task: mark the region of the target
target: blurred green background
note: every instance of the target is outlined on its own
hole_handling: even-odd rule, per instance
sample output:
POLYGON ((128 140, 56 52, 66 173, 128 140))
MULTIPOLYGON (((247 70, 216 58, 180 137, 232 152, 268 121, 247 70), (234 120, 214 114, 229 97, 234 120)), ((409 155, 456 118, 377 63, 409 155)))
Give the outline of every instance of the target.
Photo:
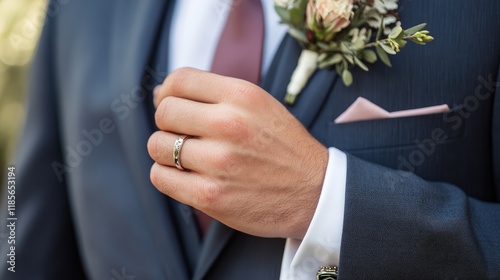
POLYGON ((16 165, 13 157, 20 131, 23 125, 25 110, 24 106, 27 86, 27 80, 29 65, 33 55, 39 35, 40 31, 43 26, 46 12, 46 0, 0 0, 0 183, 0 188, 5 185, 3 181, 7 172, 7 165, 16 165))

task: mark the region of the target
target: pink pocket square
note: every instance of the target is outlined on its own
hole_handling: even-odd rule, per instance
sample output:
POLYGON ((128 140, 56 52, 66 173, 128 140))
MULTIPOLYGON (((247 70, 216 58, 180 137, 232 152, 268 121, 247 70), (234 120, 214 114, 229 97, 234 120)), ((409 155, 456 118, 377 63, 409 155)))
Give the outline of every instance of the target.
POLYGON ((333 121, 337 124, 353 122, 359 121, 380 119, 393 118, 415 116, 449 112, 450 110, 449 106, 445 104, 441 105, 434 106, 422 108, 399 111, 389 112, 378 106, 366 99, 362 97, 358 97, 354 103, 345 111, 338 117, 333 121))

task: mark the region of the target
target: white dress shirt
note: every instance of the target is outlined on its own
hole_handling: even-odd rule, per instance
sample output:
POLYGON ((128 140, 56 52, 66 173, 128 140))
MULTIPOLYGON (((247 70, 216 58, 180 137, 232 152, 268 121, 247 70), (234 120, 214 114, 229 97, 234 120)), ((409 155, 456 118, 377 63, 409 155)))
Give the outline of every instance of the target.
MULTIPOLYGON (((313 218, 306 234, 303 240, 287 239, 282 263, 280 280, 314 279, 320 265, 338 265, 343 223, 346 176, 346 157, 344 153, 334 148, 330 148, 328 165, 320 199, 313 218)), ((176 1, 170 36, 169 72, 181 67, 191 67, 207 71, 210 70, 213 57, 233 0, 183 0, 176 1)), ((287 30, 287 26, 278 24, 280 20, 274 9, 274 1, 268 0, 262 0, 265 23, 265 32, 262 69, 261 74, 265 76, 279 45, 287 30)))

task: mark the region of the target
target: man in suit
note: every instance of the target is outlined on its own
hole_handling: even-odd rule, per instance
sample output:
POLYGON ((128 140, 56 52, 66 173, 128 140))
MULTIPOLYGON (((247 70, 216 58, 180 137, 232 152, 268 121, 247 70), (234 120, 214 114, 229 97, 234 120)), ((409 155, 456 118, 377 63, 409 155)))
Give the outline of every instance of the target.
MULTIPOLYGON (((493 35, 500 30, 500 1, 403 1, 400 6, 401 20, 408 25, 427 22, 437 40, 424 48, 409 46, 393 60, 393 70, 377 63, 367 72, 353 70, 357 81, 350 87, 344 87, 333 70, 316 71, 294 106, 280 105, 301 50, 296 41, 276 28, 270 33, 267 15, 265 44, 279 37, 279 48, 265 45, 260 87, 245 81, 192 69, 179 70, 165 79, 165 73, 185 64, 201 48, 216 50, 217 40, 206 38, 205 45, 182 45, 175 34, 188 34, 183 24, 187 20, 207 24, 194 9, 209 13, 205 3, 185 4, 192 1, 108 2, 75 0, 49 3, 59 11, 48 17, 34 64, 27 123, 17 160, 17 218, 15 253, 16 273, 9 272, 6 257, 10 250, 2 243, 1 279, 196 279, 280 279, 313 279, 320 265, 339 265, 339 278, 352 279, 380 278, 397 279, 500 279, 500 100, 495 97, 499 81, 500 37, 493 35), (390 111, 448 104, 454 109, 451 113, 337 124, 332 121, 361 96, 390 111), (186 140, 181 151, 182 165, 192 172, 177 170, 171 156, 175 139, 185 134, 198 137, 186 140), (189 205, 215 218, 204 235, 200 234, 199 216, 189 205), (161 193, 149 182, 151 161, 146 146, 155 161, 150 178, 161 193), (177 60, 184 49, 184 60, 177 60)), ((201 68, 208 68, 210 58, 202 57, 201 68)), ((222 32, 224 19, 212 26, 222 32)), ((228 17, 228 11, 217 16, 228 17)))

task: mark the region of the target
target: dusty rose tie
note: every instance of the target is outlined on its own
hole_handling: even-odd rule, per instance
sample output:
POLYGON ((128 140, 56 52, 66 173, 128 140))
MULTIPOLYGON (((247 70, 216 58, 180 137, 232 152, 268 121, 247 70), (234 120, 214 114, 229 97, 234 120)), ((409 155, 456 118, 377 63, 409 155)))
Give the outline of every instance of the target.
MULTIPOLYGON (((255 84, 259 83, 262 59, 264 32, 264 21, 261 0, 233 0, 226 24, 220 38, 212 63, 211 72, 226 76, 243 79, 251 82, 255 84)), ((212 219, 200 211, 196 216, 203 237, 209 226, 212 219)))
POLYGON ((262 6, 260 0, 233 0, 230 12, 213 59, 211 71, 218 74, 247 80, 258 85, 260 75, 264 32, 264 22, 262 6))

